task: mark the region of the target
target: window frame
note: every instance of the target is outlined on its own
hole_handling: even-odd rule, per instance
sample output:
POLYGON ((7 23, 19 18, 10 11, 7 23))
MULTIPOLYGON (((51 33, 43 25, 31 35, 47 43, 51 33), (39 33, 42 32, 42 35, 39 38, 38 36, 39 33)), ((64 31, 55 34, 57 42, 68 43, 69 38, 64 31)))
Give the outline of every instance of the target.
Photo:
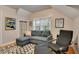
MULTIPOLYGON (((36 22, 37 20, 41 22, 40 23, 39 28, 40 26, 39 30, 42 30, 47 31, 43 29, 44 27, 48 27, 48 30, 51 30, 51 24, 52 26, 51 18, 49 17, 47 18, 37 18, 33 20, 33 24, 34 22, 35 24, 34 23, 32 27, 35 27, 31 29, 34 30, 36 30, 36 25, 37 27, 36 22), (42 19, 43 21, 46 20, 50 22, 46 22, 49 24, 47 25, 41 25, 42 21, 41 23, 42 19)), ((46 29, 47 28, 45 28, 45 29, 46 29)))

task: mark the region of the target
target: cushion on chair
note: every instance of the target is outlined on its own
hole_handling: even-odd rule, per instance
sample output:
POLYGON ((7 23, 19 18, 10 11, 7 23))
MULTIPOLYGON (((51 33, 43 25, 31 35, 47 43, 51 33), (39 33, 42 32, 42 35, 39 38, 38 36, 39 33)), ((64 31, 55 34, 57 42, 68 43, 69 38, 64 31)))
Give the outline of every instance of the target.
POLYGON ((56 43, 61 46, 68 46, 70 43, 72 39, 72 36, 73 32, 71 31, 64 30, 60 30, 60 35, 57 40, 56 43))
POLYGON ((67 47, 60 46, 56 44, 50 43, 48 44, 50 48, 56 51, 65 51, 67 47))
POLYGON ((52 49, 56 51, 59 51, 60 46, 56 45, 58 44, 49 43, 48 46, 52 49))

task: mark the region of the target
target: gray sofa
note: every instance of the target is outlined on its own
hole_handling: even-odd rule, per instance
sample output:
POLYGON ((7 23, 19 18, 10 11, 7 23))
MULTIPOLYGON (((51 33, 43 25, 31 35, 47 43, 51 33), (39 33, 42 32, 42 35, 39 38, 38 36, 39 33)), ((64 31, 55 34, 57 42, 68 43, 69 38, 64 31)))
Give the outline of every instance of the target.
POLYGON ((20 46, 23 46, 29 43, 41 44, 38 42, 37 43, 38 40, 43 41, 51 42, 52 40, 51 41, 52 37, 52 36, 50 32, 51 31, 34 31, 34 29, 31 33, 31 36, 21 37, 16 39, 16 44, 20 46))
POLYGON ((29 43, 33 43, 36 44, 34 53, 37 54, 46 54, 51 53, 49 50, 48 46, 48 42, 51 42, 52 40, 52 36, 50 32, 51 31, 32 31, 31 34, 31 36, 29 36, 18 38, 16 40, 16 44, 20 46, 23 46, 29 43))

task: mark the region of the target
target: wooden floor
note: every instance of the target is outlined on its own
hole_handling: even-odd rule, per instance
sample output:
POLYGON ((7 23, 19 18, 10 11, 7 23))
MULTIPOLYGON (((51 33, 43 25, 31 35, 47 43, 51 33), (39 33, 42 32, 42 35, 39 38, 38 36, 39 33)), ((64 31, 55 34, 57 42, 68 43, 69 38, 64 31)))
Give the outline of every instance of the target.
POLYGON ((75 52, 73 48, 71 47, 69 47, 67 52, 65 53, 70 54, 75 54, 75 52))

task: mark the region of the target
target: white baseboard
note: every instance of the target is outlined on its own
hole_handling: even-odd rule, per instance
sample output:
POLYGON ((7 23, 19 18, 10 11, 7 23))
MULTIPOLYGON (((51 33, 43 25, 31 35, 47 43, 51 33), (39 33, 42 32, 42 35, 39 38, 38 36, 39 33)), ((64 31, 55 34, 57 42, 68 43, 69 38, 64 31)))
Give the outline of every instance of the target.
POLYGON ((10 42, 8 43, 2 44, 1 43, 0 48, 3 47, 7 46, 11 44, 16 44, 16 40, 10 42))

